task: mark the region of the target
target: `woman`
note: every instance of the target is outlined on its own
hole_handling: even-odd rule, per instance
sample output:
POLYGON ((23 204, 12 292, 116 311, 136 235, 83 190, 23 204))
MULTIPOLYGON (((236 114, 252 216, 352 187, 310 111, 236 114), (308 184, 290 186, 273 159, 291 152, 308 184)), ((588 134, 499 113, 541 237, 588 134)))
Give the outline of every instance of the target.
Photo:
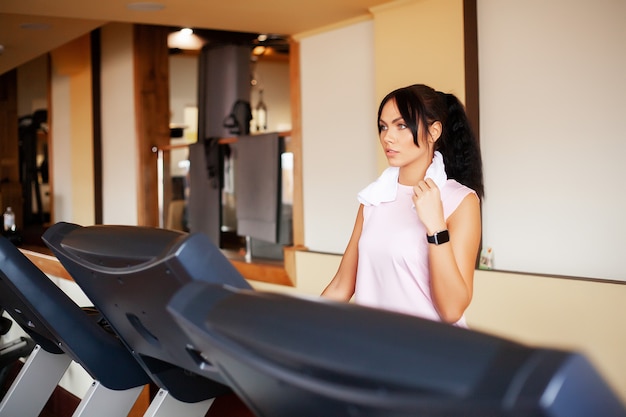
POLYGON ((346 302, 354 296, 356 303, 400 312, 466 327, 464 313, 472 298, 474 269, 481 236, 480 197, 483 193, 482 168, 479 148, 462 105, 455 96, 435 91, 426 85, 413 85, 390 92, 381 102, 378 113, 379 139, 390 165, 377 180, 359 193, 360 204, 353 232, 336 274, 321 295, 346 302))

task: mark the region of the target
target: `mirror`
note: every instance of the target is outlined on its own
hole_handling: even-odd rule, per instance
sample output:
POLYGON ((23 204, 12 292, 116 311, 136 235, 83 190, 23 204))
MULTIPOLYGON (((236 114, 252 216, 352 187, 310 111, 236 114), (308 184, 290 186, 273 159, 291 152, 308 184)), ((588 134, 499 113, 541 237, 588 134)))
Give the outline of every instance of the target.
MULTIPOLYGON (((170 34, 170 40, 175 40, 177 44, 170 43, 170 102, 171 112, 170 129, 171 133, 170 146, 163 150, 163 184, 164 196, 162 204, 162 220, 164 227, 190 231, 188 206, 190 191, 190 150, 194 145, 207 139, 198 134, 198 97, 205 97, 199 90, 203 82, 198 42, 182 42, 182 30, 170 34), (191 44, 193 49, 184 49, 186 44, 191 44)), ((282 207, 290 208, 293 200, 293 158, 289 150, 288 132, 291 128, 291 120, 289 86, 289 45, 283 37, 275 36, 260 36, 251 42, 249 73, 245 75, 250 94, 246 104, 250 106, 249 132, 253 134, 267 132, 278 132, 287 133, 283 139, 286 148, 282 155, 281 172, 282 207)), ((217 196, 221 201, 218 219, 219 247, 237 256, 246 256, 249 262, 253 253, 260 258, 282 260, 282 244, 270 244, 241 236, 237 231, 235 174, 237 163, 237 133, 227 129, 225 137, 221 138, 219 147, 220 157, 218 179, 221 189, 217 196)), ((199 30, 194 30, 186 36, 194 36, 204 44, 213 42, 226 43, 239 43, 243 37, 249 38, 251 34, 244 34, 199 30)), ((237 109, 233 106, 231 114, 237 114, 237 109)), ((222 115, 217 122, 222 123, 222 115)), ((223 123, 227 125, 225 117, 223 123)))
POLYGON ((17 68, 17 104, 18 126, 19 172, 19 179, 21 187, 22 206, 14 209, 19 214, 16 222, 21 230, 21 238, 24 244, 39 244, 38 238, 44 228, 51 220, 51 182, 49 172, 48 99, 49 57, 45 54, 24 64, 17 68))

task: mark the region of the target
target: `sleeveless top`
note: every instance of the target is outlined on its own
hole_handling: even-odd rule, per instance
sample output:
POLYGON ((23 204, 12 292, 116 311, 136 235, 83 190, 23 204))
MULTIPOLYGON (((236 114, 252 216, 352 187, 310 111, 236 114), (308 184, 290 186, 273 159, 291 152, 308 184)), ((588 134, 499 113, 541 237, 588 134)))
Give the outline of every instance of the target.
MULTIPOLYGON (((363 210, 364 222, 358 246, 358 265, 354 301, 359 304, 417 316, 440 322, 440 318, 433 304, 430 292, 429 277, 428 244, 425 227, 419 219, 412 201, 413 187, 397 184, 397 191, 395 200, 374 205, 365 205, 363 210)), ((454 180, 447 179, 440 188, 445 220, 453 213, 465 197, 474 191, 454 180)), ((455 325, 462 327, 467 327, 464 316, 455 325)))

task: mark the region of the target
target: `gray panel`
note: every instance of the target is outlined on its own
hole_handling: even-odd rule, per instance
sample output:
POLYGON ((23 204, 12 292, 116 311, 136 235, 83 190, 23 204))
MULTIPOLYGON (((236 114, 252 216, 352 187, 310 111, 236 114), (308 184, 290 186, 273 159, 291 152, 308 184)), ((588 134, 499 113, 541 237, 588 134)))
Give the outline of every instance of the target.
POLYGON ((229 137, 233 136, 230 130, 224 127, 224 120, 229 116, 235 103, 239 100, 250 102, 250 82, 251 70, 250 61, 251 51, 249 46, 239 45, 227 45, 219 44, 204 46, 199 59, 199 138, 220 137, 229 137))
MULTIPOLYGON (((190 179, 190 188, 188 208, 188 224, 190 232, 201 232, 207 235, 215 245, 219 247, 220 239, 220 199, 221 189, 219 185, 219 175, 209 179, 204 143, 198 142, 189 146, 189 155, 190 167, 189 171, 190 179)), ((218 147, 214 145, 214 152, 218 152, 218 147)), ((219 160, 218 155, 213 160, 217 162, 219 160)))
POLYGON ((280 153, 281 153, 280 139, 277 133, 268 133, 268 134, 240 137, 236 145, 235 186, 237 198, 236 204, 237 220, 237 231, 240 236, 248 236, 270 242, 277 243, 281 187, 280 153))

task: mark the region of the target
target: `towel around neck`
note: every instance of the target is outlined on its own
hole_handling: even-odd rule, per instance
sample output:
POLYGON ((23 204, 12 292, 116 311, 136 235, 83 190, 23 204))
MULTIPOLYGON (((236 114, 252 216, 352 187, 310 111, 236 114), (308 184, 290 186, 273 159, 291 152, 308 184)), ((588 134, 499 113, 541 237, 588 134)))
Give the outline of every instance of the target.
MULTIPOLYGON (((372 205, 376 206, 383 202, 387 202, 394 201, 396 197, 399 172, 399 167, 389 167, 383 171, 379 178, 358 193, 358 200, 361 204, 368 205, 372 205)), ((436 151, 431 164, 427 170, 424 178, 431 178, 440 189, 447 180, 443 158, 440 152, 436 151)))

